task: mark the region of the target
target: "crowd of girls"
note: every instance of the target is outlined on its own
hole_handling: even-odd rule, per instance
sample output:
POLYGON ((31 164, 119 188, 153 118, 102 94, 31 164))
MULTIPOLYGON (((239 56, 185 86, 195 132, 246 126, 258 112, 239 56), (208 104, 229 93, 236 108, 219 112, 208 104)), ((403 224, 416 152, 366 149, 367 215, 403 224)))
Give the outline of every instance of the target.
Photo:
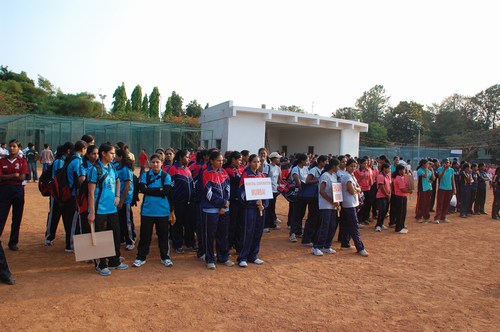
MULTIPOLYGON (((230 267, 236 264, 244 268, 250 263, 259 265, 265 263, 260 257, 260 244, 264 232, 280 228, 275 209, 279 183, 287 176, 295 183, 296 199, 289 203, 288 220, 289 240, 296 243, 302 237, 302 245, 312 247, 311 252, 316 256, 336 253, 333 247, 334 235, 337 231, 341 250, 355 250, 360 255, 366 257, 368 253, 361 239, 360 229, 376 220, 374 228, 377 233, 393 227, 398 234, 408 233, 406 222, 408 197, 413 191, 412 168, 395 156, 392 163, 384 156, 375 159, 366 157, 357 159, 349 156, 316 156, 298 154, 290 158, 276 152, 270 154, 263 148, 253 155, 248 150, 227 152, 224 156, 218 149, 200 150, 192 154, 188 150, 158 149, 150 156, 141 153, 141 169, 139 178, 135 178, 133 164, 127 146, 120 142, 115 145, 107 142, 96 147, 92 136, 85 135, 75 143, 68 142, 58 147, 51 175, 66 166, 71 197, 67 203, 61 204, 51 197, 44 245, 51 246, 55 238, 59 220, 62 216, 65 233, 65 252, 73 252, 72 236, 76 234, 111 230, 114 238, 115 255, 95 260, 95 271, 102 276, 109 276, 112 270, 123 270, 128 268, 120 254, 122 244, 126 250, 138 250, 132 266, 138 268, 146 263, 155 227, 160 251, 160 263, 167 267, 174 265, 169 248, 182 255, 186 250, 194 252, 212 271, 218 264, 230 267), (270 177, 272 186, 273 198, 262 200, 248 200, 245 193, 245 179, 270 177), (138 240, 131 207, 137 202, 136 191, 142 193, 140 200, 140 231, 138 240), (342 199, 334 198, 333 187, 341 187, 342 199), (234 249, 237 255, 237 262, 231 261, 230 252, 234 249), (390 216, 388 226, 384 225, 386 215, 390 216), (308 211, 304 228, 302 222, 308 211)), ((455 194, 460 217, 466 218, 471 214, 485 214, 486 185, 490 181, 484 165, 422 159, 419 163, 414 175, 418 179, 415 217, 418 222, 430 222, 435 203, 434 224, 448 222, 447 215, 453 212, 449 204, 455 194)), ((3 231, 9 211, 12 206, 12 227, 8 246, 10 250, 18 250, 19 233, 24 203, 24 191, 23 182, 28 171, 26 161, 19 156, 19 143, 13 139, 9 144, 9 156, 0 159, 0 236, 3 231)), ((492 218, 498 220, 500 211, 500 176, 495 175, 491 182, 494 193, 492 218)), ((0 245, 0 280, 10 284, 15 283, 0 245)))

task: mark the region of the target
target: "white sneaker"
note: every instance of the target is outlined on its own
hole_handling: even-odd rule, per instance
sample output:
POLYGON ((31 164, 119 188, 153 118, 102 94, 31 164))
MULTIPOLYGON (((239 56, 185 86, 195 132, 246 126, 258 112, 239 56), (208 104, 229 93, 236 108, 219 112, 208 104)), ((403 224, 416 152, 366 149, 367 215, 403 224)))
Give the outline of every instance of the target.
POLYGON ((161 260, 161 263, 167 267, 172 267, 173 265, 173 263, 171 259, 163 259, 165 260, 161 260))
POLYGON ((439 220, 434 220, 434 222, 433 220, 434 224, 439 224, 439 220))
POLYGON ((384 225, 382 225, 381 228, 383 230, 388 230, 388 227, 384 225))
POLYGON ((319 249, 317 248, 313 248, 311 252, 312 252, 313 255, 318 256, 323 256, 323 252, 319 249))
POLYGON ((420 219, 415 220, 419 223, 423 223, 423 219, 420 218, 420 219))
POLYGON ((443 223, 449 223, 452 221, 448 219, 445 219, 440 221, 443 223))
POLYGON ((364 249, 360 251, 357 253, 364 257, 367 257, 368 256, 368 252, 364 249))
POLYGON ((145 264, 146 262, 146 260, 144 260, 136 259, 132 264, 133 267, 139 267, 145 264))
POLYGON ((264 228, 263 231, 263 233, 269 233, 270 231, 270 229, 268 228, 264 228))
POLYGON ((245 268, 248 266, 247 262, 245 261, 240 261, 239 264, 240 267, 245 268))
POLYGON ((130 244, 126 245, 126 250, 130 251, 134 249, 135 247, 135 245, 133 244, 130 244))
POLYGON ((400 234, 404 234, 408 233, 408 229, 404 228, 402 229, 398 232, 396 232, 400 234))
POLYGON ((381 232, 382 229, 381 226, 376 226, 375 231, 377 232, 381 232))
POLYGON ((337 252, 332 248, 325 248, 327 249, 323 248, 325 249, 321 249, 322 252, 326 254, 333 254, 337 252))
POLYGON ((258 258, 254 260, 253 263, 258 265, 262 265, 264 262, 264 261, 258 258))
POLYGON ((360 223, 358 223, 358 227, 359 229, 363 229, 364 227, 364 225, 360 223))
POLYGON ((209 263, 205 266, 207 266, 207 269, 214 270, 216 269, 216 267, 215 263, 209 263))
POLYGON ((290 239, 291 242, 297 242, 297 239, 295 234, 293 233, 292 233, 289 239, 290 239))
POLYGON ((281 224, 282 222, 280 219, 276 219, 275 223, 277 224, 281 224))
POLYGON ((235 264, 234 262, 228 259, 227 261, 223 263, 225 266, 230 267, 234 266, 235 264))

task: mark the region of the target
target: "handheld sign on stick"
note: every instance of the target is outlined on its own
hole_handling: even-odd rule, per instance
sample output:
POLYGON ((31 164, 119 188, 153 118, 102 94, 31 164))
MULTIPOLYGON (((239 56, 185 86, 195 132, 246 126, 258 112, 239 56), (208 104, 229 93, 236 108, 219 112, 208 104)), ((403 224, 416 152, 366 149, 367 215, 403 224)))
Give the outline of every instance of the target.
POLYGON ((75 235, 73 238, 75 257, 76 261, 83 261, 115 256, 115 251, 113 234, 112 230, 95 233, 94 223, 91 223, 91 234, 85 234, 75 235))
MULTIPOLYGON (((244 181, 245 189, 245 193, 247 201, 256 200, 273 199, 272 187, 270 178, 245 178, 244 181)), ((260 215, 263 216, 262 211, 260 211, 260 215)))

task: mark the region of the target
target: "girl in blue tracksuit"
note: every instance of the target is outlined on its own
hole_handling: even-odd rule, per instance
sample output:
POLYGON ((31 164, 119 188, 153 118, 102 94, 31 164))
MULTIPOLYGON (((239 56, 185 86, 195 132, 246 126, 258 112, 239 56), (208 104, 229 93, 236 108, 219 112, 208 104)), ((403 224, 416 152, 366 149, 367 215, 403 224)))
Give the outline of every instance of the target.
POLYGON ((134 191, 133 174, 133 164, 125 150, 117 150, 115 159, 118 163, 117 171, 120 182, 120 201, 118 205, 118 213, 120 225, 120 243, 126 242, 126 250, 133 250, 135 246, 136 233, 131 206, 134 191))
POLYGON ((120 199, 120 183, 116 170, 112 164, 115 156, 115 149, 111 144, 104 143, 98 149, 100 159, 96 162, 103 171, 99 176, 97 169, 97 165, 90 168, 87 175, 88 187, 88 198, 89 210, 88 221, 90 225, 94 224, 96 232, 111 230, 113 234, 115 250, 115 255, 108 258, 101 258, 96 261, 96 272, 103 276, 107 276, 111 274, 110 269, 114 269, 123 270, 128 268, 128 265, 120 262, 120 230, 117 209, 120 199))
POLYGON ((230 205, 229 238, 229 244, 230 248, 235 248, 238 253, 241 249, 240 236, 240 230, 241 228, 238 220, 241 216, 240 211, 240 204, 238 196, 238 190, 240 183, 241 176, 245 168, 240 167, 242 158, 241 153, 237 151, 230 152, 230 154, 225 165, 223 166, 230 178, 230 205))
POLYGON ((247 267, 247 262, 251 262, 259 265, 265 262, 258 257, 260 247, 260 242, 262 237, 265 219, 265 213, 264 211, 268 204, 268 200, 256 200, 248 201, 246 198, 244 180, 246 178, 264 178, 265 176, 259 171, 260 163, 259 156, 252 154, 249 158, 249 165, 242 174, 238 193, 243 209, 242 231, 241 244, 241 250, 239 254, 238 261, 240 267, 247 267))
POLYGON ((198 246, 197 257, 205 261, 205 254, 204 235, 202 221, 202 212, 200 204, 203 194, 203 190, 202 179, 203 171, 207 168, 208 154, 208 150, 201 150, 197 152, 196 158, 196 162, 191 164, 189 168, 192 174, 194 188, 193 205, 194 216, 196 228, 197 242, 198 246))
POLYGON ((169 240, 168 234, 169 228, 170 202, 168 197, 171 187, 171 179, 169 175, 161 169, 162 165, 161 157, 157 153, 150 156, 150 170, 142 174, 139 181, 139 190, 144 194, 141 206, 141 215, 140 238, 136 259, 133 264, 134 267, 139 267, 146 263, 146 259, 149 252, 154 225, 158 238, 158 244, 160 252, 161 263, 167 267, 174 266, 170 257, 169 240))
POLYGON ((172 203, 171 210, 171 222, 175 222, 171 228, 173 233, 172 236, 174 250, 178 253, 183 253, 183 244, 192 251, 197 251, 194 235, 195 231, 195 216, 193 208, 194 184, 191 171, 188 167, 189 159, 189 154, 187 150, 179 150, 175 155, 175 162, 170 168, 168 172, 171 177, 172 183, 171 199, 172 203))
POLYGON ((222 168, 223 160, 222 154, 218 151, 212 151, 209 156, 209 165, 202 175, 203 195, 201 201, 202 217, 202 221, 204 228, 205 250, 205 260, 208 269, 215 269, 214 242, 216 242, 217 254, 217 261, 231 267, 235 264, 229 258, 228 229, 229 215, 230 181, 227 172, 222 168))
MULTIPOLYGON (((84 181, 80 186, 78 190, 78 197, 77 201, 79 216, 79 222, 76 229, 76 234, 85 234, 90 233, 90 228, 87 217, 88 217, 88 182, 84 181)), ((86 178, 87 178, 89 168, 92 167, 98 158, 98 146, 92 145, 87 147, 86 153, 84 157, 80 166, 80 174, 86 178)))

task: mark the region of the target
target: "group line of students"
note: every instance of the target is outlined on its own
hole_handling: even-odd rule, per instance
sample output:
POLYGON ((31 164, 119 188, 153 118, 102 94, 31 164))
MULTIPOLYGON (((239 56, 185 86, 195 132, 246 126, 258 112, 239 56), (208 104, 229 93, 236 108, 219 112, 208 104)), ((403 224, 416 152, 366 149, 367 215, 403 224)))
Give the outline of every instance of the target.
MULTIPOLYGON (((347 156, 310 158, 304 154, 294 155, 292 167, 283 162, 283 155, 276 152, 267 155, 267 150, 262 148, 254 155, 247 150, 227 152, 224 156, 218 149, 198 150, 194 161, 187 150, 158 149, 147 160, 148 171, 142 164, 139 179, 134 181, 134 167, 123 144, 119 142, 116 147, 108 142, 95 147, 92 135, 85 135, 74 144, 69 141, 58 148, 51 175, 66 165, 73 198, 62 206, 51 197, 45 240, 47 247, 54 241, 58 222, 62 215, 66 238, 66 252, 73 252, 72 235, 89 232, 92 223, 97 231, 112 230, 114 238, 115 256, 95 260, 95 271, 101 275, 109 276, 112 270, 123 270, 129 267, 121 260, 120 245, 124 244, 127 250, 133 250, 137 241, 131 206, 136 202, 134 186, 142 193, 140 234, 134 268, 146 264, 154 228, 158 237, 161 263, 167 267, 173 266, 170 247, 180 254, 184 252, 183 245, 204 261, 208 269, 215 269, 217 263, 230 267, 236 264, 229 259, 232 247, 238 252, 237 265, 247 267, 248 263, 263 264, 259 256, 261 239, 264 231, 279 227, 275 209, 279 183, 286 168, 296 185, 297 199, 289 203, 288 223, 291 243, 302 237, 302 244, 312 247, 312 254, 318 256, 335 253, 331 243, 338 227, 341 249, 354 249, 362 256, 368 256, 358 229, 369 223, 370 210, 376 217, 375 231, 387 230, 384 220, 390 209, 389 227, 394 227, 396 232, 403 234, 408 232, 406 226, 407 198, 413 190, 408 181, 406 165, 395 158, 392 167, 383 155, 374 164, 371 158, 354 159, 347 156), (271 177, 273 198, 268 200, 246 200, 244 179, 250 177, 271 177), (341 183, 343 199, 341 203, 333 201, 332 187, 333 183, 341 183), (302 222, 307 208, 308 214, 304 228, 302 222), (83 190, 87 199, 81 200, 83 190), (349 245, 352 238, 354 246, 349 245)), ((1 159, 0 188, 0 236, 3 230, 10 207, 13 206, 13 221, 9 248, 16 251, 24 201, 24 190, 21 184, 28 171, 26 163, 18 155, 17 140, 9 143, 10 157, 1 159)), ((451 195, 456 193, 455 179, 448 160, 444 160, 441 167, 434 169, 432 161, 422 160, 417 168, 418 182, 417 221, 430 220, 432 184, 438 182, 435 223, 445 222, 451 195)), ((470 212, 472 184, 486 178, 482 171, 482 166, 463 164, 457 181, 461 191, 460 201, 464 217, 470 212)), ((0 280, 11 284, 15 282, 8 268, 4 252, 0 249, 0 280)), ((495 197, 492 216, 498 218, 500 202, 500 178, 495 176, 493 182, 495 197)), ((473 209, 479 213, 484 213, 484 202, 481 208, 482 187, 478 187, 475 194, 477 206, 473 209)))

